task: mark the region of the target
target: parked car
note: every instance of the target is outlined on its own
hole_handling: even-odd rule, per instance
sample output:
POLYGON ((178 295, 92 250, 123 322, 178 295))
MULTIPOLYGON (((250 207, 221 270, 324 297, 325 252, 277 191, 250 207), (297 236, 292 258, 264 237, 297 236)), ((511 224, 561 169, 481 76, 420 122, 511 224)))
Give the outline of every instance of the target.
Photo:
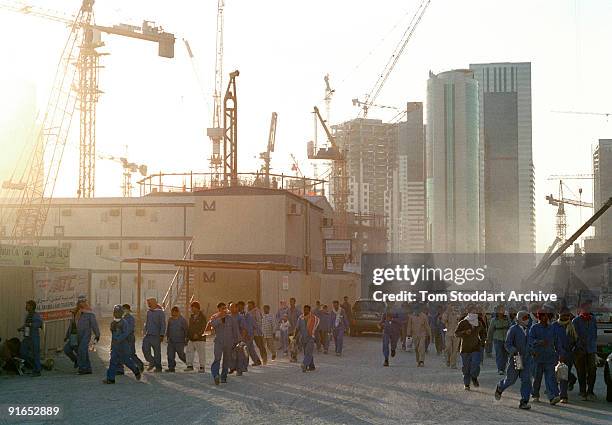
POLYGON ((362 299, 355 301, 352 310, 352 315, 351 332, 353 336, 358 336, 363 332, 380 332, 379 324, 386 309, 386 304, 380 301, 376 301, 369 299, 362 299))
POLYGON ((612 352, 612 313, 609 308, 602 307, 604 308, 594 308, 593 313, 596 319, 597 325, 597 355, 604 361, 612 352))

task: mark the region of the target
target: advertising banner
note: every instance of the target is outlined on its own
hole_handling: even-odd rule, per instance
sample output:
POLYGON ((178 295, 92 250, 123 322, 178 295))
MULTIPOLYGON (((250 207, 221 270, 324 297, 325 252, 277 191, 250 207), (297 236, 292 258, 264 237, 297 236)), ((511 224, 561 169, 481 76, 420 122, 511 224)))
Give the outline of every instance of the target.
POLYGON ((85 270, 67 270, 65 271, 35 271, 33 279, 34 281, 34 299, 37 304, 37 310, 41 315, 45 321, 58 320, 64 319, 70 317, 70 310, 74 308, 79 298, 88 298, 89 292, 89 271, 85 270))

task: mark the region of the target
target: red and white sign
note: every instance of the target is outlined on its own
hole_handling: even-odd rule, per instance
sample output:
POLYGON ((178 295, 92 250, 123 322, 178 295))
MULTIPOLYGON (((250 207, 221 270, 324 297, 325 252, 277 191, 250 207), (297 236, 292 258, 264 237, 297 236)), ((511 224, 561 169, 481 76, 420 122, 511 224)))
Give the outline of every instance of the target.
POLYGON ((45 321, 58 320, 64 319, 71 316, 71 311, 76 305, 78 298, 89 298, 89 271, 85 270, 67 270, 65 271, 34 271, 34 299, 37 305, 37 310, 45 321))

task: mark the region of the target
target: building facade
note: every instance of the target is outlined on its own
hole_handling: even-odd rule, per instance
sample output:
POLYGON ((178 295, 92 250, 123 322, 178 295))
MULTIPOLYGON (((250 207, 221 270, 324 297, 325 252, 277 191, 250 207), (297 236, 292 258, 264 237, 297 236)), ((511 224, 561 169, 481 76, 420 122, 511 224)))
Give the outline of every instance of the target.
MULTIPOLYGON (((594 211, 598 210, 612 195, 612 139, 600 139, 595 147, 593 154, 593 177, 594 211)), ((585 240, 585 248, 587 252, 608 253, 612 253, 612 214, 609 209, 594 225, 595 231, 594 237, 585 240)))
POLYGON ((478 82, 478 90, 480 110, 479 119, 479 133, 481 146, 484 151, 484 245, 487 253, 535 253, 535 190, 532 146, 531 64, 527 61, 522 63, 505 63, 471 64, 470 68, 478 82))
MULTIPOLYGON (((320 273, 323 268, 323 209, 303 198, 284 190, 247 187, 238 187, 181 193, 157 193, 138 198, 57 198, 52 200, 40 245, 70 248, 70 267, 91 270, 91 303, 100 313, 109 314, 115 304, 128 303, 134 305, 137 301, 136 265, 122 262, 126 258, 181 259, 191 249, 188 258, 198 259, 280 263, 292 265, 298 273, 320 273)), ((162 300, 177 270, 173 266, 148 264, 142 278, 142 299, 153 297, 162 300)), ((4 222, 0 227, 0 244, 11 244, 12 222, 4 222)), ((9 218, 18 205, 0 201, 9 218)), ((205 271, 199 271, 196 278, 206 282, 205 271)), ((227 274, 217 272, 218 279, 227 274)))
POLYGON ((454 70, 437 74, 430 73, 427 86, 427 100, 426 159, 427 179, 426 183, 428 234, 432 252, 443 253, 480 253, 483 242, 482 197, 481 177, 482 173, 482 152, 479 140, 479 118, 478 83, 471 70, 454 70))
POLYGON ((394 181, 395 195, 398 199, 397 228, 393 235, 393 252, 412 253, 421 253, 427 251, 426 240, 425 179, 425 152, 423 114, 423 104, 419 102, 412 102, 407 105, 406 121, 397 124, 398 144, 398 166, 397 177, 394 181))

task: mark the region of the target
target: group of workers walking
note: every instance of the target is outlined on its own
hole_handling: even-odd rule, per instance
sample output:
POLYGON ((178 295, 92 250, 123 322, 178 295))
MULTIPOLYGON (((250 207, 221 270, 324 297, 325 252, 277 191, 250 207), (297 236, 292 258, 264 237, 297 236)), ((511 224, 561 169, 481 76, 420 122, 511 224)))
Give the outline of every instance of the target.
MULTIPOLYGON (((581 399, 586 401, 595 400, 597 324, 589 303, 583 303, 575 317, 568 308, 561 308, 557 314, 553 305, 521 307, 518 312, 498 306, 490 319, 475 304, 462 311, 455 305, 441 306, 428 312, 418 304, 407 310, 405 303, 399 310, 388 308, 380 321, 384 366, 389 366, 389 358, 394 357, 400 340, 405 351, 407 337, 411 338, 418 367, 423 367, 427 348, 433 343, 438 354, 446 353, 446 367, 457 369, 457 357, 461 359, 464 388, 479 387, 480 370, 487 347, 494 349, 497 372, 503 377, 496 386, 495 397, 498 401, 505 390, 520 380, 520 409, 530 409, 530 398, 539 402, 542 378, 550 404, 567 403, 569 393, 577 380, 581 399), (571 371, 576 367, 577 379, 571 371)), ((167 341, 167 372, 176 372, 176 357, 186 364, 185 371, 194 371, 196 354, 199 372, 205 372, 206 357, 205 348, 206 337, 214 333, 214 359, 210 368, 215 384, 225 383, 229 374, 240 376, 248 370, 250 359, 254 368, 277 358, 275 335, 279 336, 281 353, 297 362, 297 351, 303 351, 302 372, 315 371, 314 350, 327 354, 332 339, 336 356, 342 356, 344 334, 350 330, 350 312, 335 300, 330 308, 317 301, 314 308, 308 305, 297 307, 295 298, 282 302, 275 315, 266 304, 261 311, 254 301, 219 303, 216 312, 208 320, 197 301, 191 302, 188 320, 182 316, 178 307, 173 307, 167 322, 165 313, 155 298, 149 298, 141 350, 147 363, 147 371, 162 372, 161 343, 167 341)), ((136 321, 128 304, 114 306, 111 333, 110 361, 104 384, 114 384, 116 375, 123 375, 125 366, 139 379, 146 368, 136 353, 136 321)), ((65 336, 64 352, 73 363, 79 375, 92 374, 92 369, 89 357, 92 341, 99 342, 100 332, 96 318, 85 299, 78 301, 65 336)), ((26 316, 22 330, 21 357, 28 360, 34 376, 41 376, 40 331, 44 321, 36 310, 36 303, 31 300, 26 303, 26 316)))
POLYGON ((497 306, 493 317, 489 320, 482 309, 475 305, 469 306, 461 313, 456 305, 434 308, 427 314, 422 306, 414 305, 409 313, 406 304, 398 310, 388 308, 380 324, 383 334, 383 346, 384 366, 389 366, 389 355, 394 358, 399 338, 405 350, 406 338, 411 336, 418 368, 424 366, 425 351, 433 341, 438 354, 445 350, 447 368, 457 368, 457 353, 461 359, 464 388, 479 387, 480 370, 487 347, 492 347, 495 353, 495 361, 498 374, 505 377, 496 385, 495 398, 499 401, 503 392, 520 378, 521 384, 521 399, 519 405, 520 409, 530 409, 529 399, 540 401, 541 380, 544 379, 546 394, 551 405, 568 402, 568 393, 578 380, 581 399, 585 401, 596 400, 594 389, 597 357, 596 350, 597 327, 590 303, 586 302, 581 305, 575 318, 567 307, 561 308, 557 314, 554 306, 546 304, 542 306, 532 305, 531 312, 524 306, 517 311, 510 309, 508 315, 503 305, 497 306), (570 370, 575 366, 578 376, 577 380, 570 370))

